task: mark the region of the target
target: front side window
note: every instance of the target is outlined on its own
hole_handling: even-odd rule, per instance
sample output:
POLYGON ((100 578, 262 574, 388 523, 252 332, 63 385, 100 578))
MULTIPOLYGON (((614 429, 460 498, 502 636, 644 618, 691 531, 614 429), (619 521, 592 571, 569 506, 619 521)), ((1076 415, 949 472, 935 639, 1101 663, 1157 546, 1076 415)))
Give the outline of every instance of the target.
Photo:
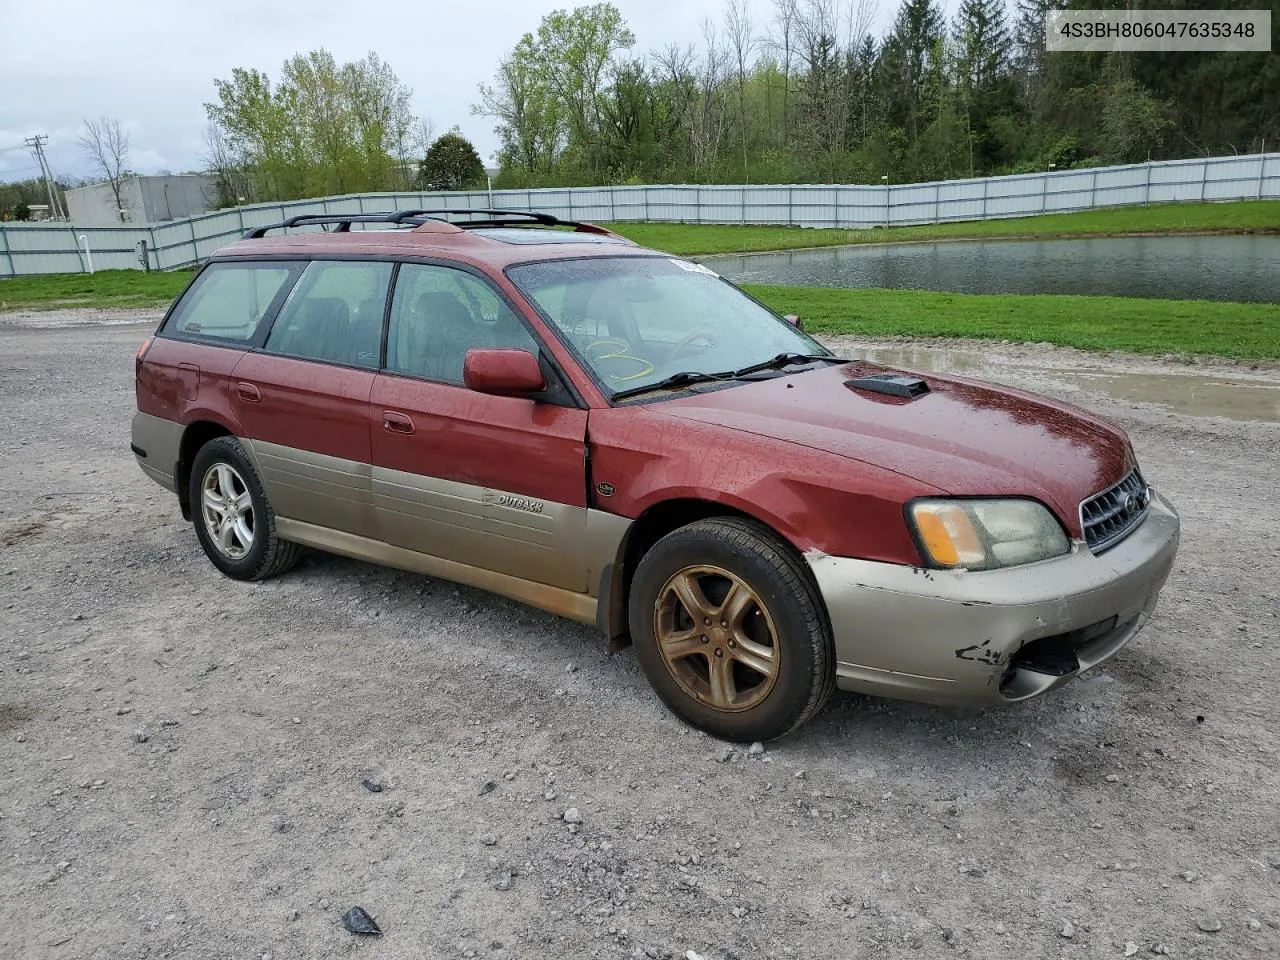
POLYGON ((266 263, 244 263, 216 262, 207 267, 196 280, 175 309, 166 326, 168 332, 244 343, 252 340, 277 299, 283 296, 292 281, 302 269, 302 265, 282 262, 266 263))
POLYGON ((538 344, 507 304, 492 287, 470 273, 449 267, 421 264, 403 264, 399 273, 392 305, 387 348, 387 370, 461 385, 466 352, 473 348, 516 348, 538 354, 538 344))
POLYGON ((610 394, 635 391, 680 373, 723 375, 784 354, 827 355, 824 348, 700 264, 666 257, 612 257, 531 263, 507 269, 508 276, 554 324, 610 394))
POLYGON ((366 261, 314 261, 309 264, 293 289, 273 325, 265 345, 266 350, 293 357, 377 369, 380 355, 382 325, 387 293, 394 265, 388 262, 366 261))

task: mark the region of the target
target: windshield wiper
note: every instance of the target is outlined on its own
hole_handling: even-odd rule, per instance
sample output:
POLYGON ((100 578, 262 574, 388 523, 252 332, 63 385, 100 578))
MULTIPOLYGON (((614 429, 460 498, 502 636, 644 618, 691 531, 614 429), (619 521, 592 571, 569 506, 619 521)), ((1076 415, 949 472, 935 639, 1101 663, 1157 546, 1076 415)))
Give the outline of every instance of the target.
POLYGON ((710 373, 695 371, 681 371, 650 384, 622 390, 612 394, 611 399, 617 400, 651 391, 703 382, 734 379, 735 373, 710 373))
POLYGON ((782 352, 767 360, 738 369, 726 376, 735 378, 762 371, 795 364, 822 361, 827 361, 841 363, 848 362, 831 355, 804 354, 792 352, 782 352))
POLYGON ((776 355, 770 359, 735 370, 716 373, 693 371, 681 371, 653 383, 612 393, 611 400, 618 400, 650 391, 711 381, 720 381, 738 379, 751 374, 778 367, 801 363, 824 361, 843 363, 848 362, 832 355, 815 355, 785 352, 776 355))

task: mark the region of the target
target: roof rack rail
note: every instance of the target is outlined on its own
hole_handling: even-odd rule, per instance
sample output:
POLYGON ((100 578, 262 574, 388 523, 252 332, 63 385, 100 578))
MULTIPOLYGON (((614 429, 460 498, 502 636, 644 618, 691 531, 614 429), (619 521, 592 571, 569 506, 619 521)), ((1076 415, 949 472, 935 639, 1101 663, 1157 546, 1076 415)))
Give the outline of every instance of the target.
POLYGON ((279 222, 255 227, 246 232, 242 239, 260 239, 270 230, 289 228, 305 225, 323 225, 332 223, 337 225, 335 232, 349 232, 351 223, 360 222, 394 222, 389 220, 390 214, 382 213, 378 214, 308 214, 298 215, 279 222))
POLYGON ((561 219, 549 214, 525 211, 482 209, 437 209, 412 209, 376 214, 303 214, 275 223, 255 227, 246 232, 242 239, 261 239, 268 231, 311 225, 337 224, 335 232, 349 232, 351 223, 386 223, 399 226, 419 226, 430 220, 450 223, 462 229, 501 227, 571 227, 574 231, 599 235, 616 236, 613 231, 592 223, 561 219), (469 219, 453 220, 448 217, 468 215, 469 219), (479 215, 484 219, 475 219, 473 215, 479 215))

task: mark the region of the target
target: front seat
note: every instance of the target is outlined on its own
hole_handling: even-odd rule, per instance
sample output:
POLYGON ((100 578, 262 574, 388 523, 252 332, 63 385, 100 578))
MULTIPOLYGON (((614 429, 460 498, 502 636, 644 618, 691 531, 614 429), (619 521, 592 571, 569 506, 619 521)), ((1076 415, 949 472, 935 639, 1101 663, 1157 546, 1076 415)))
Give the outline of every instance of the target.
POLYGON ((601 283, 589 299, 585 313, 587 323, 594 323, 598 333, 604 327, 610 337, 623 340, 632 345, 638 344, 640 340, 637 326, 629 311, 620 300, 616 299, 616 293, 601 283))
POLYGON ((398 365, 433 379, 462 383, 465 355, 470 348, 491 346, 490 334, 474 321, 468 307, 453 293, 437 291, 421 293, 414 302, 410 321, 398 345, 398 365))

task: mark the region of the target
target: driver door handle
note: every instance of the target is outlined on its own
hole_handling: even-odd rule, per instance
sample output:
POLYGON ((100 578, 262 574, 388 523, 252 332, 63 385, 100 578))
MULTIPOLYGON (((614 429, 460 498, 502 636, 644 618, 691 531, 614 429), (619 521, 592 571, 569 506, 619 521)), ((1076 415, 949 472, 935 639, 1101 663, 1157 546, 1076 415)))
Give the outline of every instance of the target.
POLYGON ((415 433, 415 426, 410 416, 394 411, 383 411, 383 428, 387 431, 409 435, 415 433))

